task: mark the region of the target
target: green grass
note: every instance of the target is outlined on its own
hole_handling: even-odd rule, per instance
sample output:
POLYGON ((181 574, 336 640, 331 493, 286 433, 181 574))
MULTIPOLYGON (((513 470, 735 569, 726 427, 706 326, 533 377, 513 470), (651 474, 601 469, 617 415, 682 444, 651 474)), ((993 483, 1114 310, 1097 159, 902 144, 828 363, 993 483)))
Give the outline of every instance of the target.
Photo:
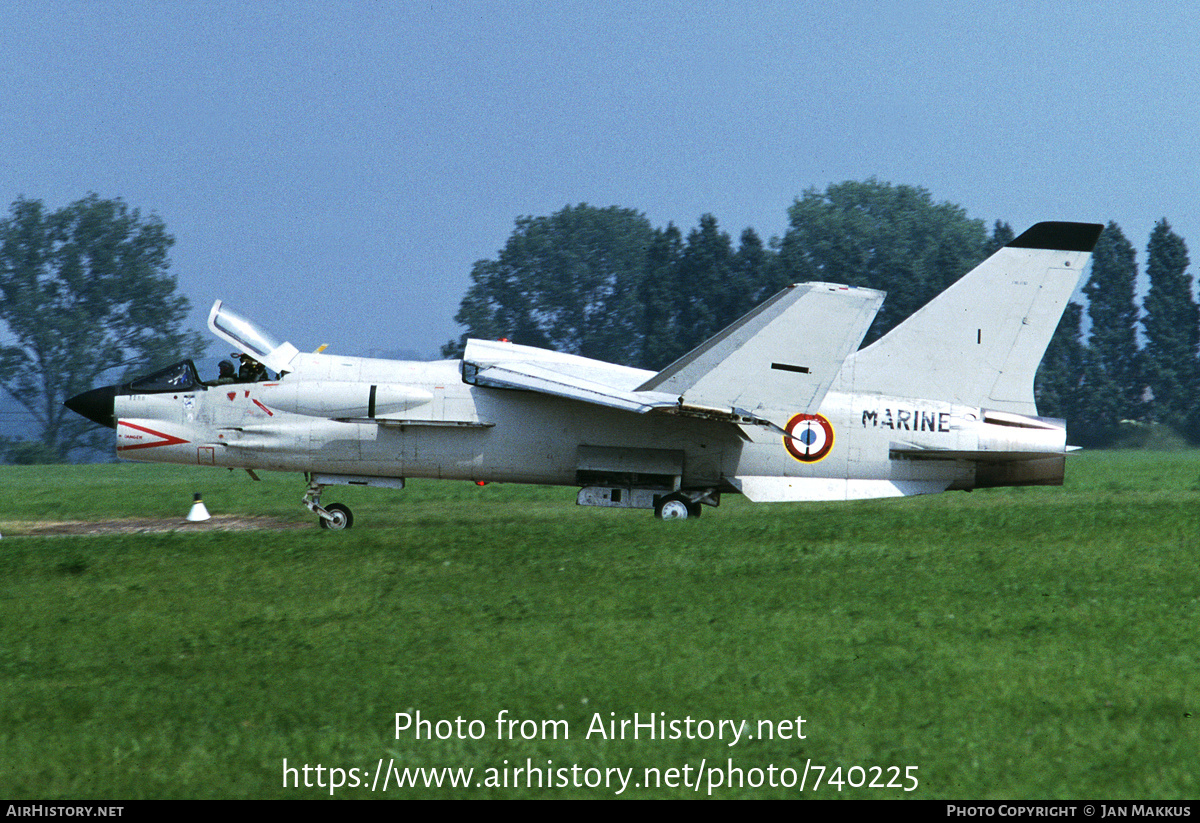
MULTIPOLYGON (((213 514, 261 514, 307 524, 299 475, 265 475, 262 484, 236 472, 139 465, 0 468, 0 796, 11 798, 289 798, 329 796, 328 789, 283 788, 282 763, 374 771, 380 758, 397 766, 476 768, 524 765, 595 768, 677 768, 732 764, 751 777, 754 768, 917 766, 918 789, 719 787, 715 797, 1193 798, 1200 794, 1200 573, 1200 453, 1125 453, 1073 456, 1062 489, 1015 489, 844 504, 753 505, 733 496, 697 521, 660 523, 645 513, 574 507, 573 490, 414 481, 405 492, 331 488, 324 499, 351 505, 357 525, 341 535, 316 529, 62 537, 19 536, 30 521, 182 516, 199 490, 213 514), (665 719, 804 720, 804 740, 607 740, 584 736, 595 713, 606 720, 665 712, 665 719), (419 711, 424 719, 483 720, 483 739, 425 740, 395 733, 395 713, 419 711), (495 718, 502 709, 515 719, 567 720, 570 739, 497 740, 495 718)), ((475 788, 338 790, 339 797, 609 797, 610 788, 475 788)), ((691 788, 631 788, 623 797, 697 797, 691 788)))

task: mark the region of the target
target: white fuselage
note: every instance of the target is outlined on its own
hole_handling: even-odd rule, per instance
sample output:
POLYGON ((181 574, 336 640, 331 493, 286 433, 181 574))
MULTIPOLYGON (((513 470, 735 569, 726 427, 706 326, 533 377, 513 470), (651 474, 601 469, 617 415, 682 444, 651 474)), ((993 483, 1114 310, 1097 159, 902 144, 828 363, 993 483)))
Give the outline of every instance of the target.
POLYGON ((300 356, 296 371, 276 381, 209 386, 186 392, 120 395, 115 399, 117 454, 130 460, 391 478, 419 477, 575 486, 589 484, 588 468, 623 469, 631 476, 650 471, 676 476, 676 488, 739 491, 756 500, 851 499, 1000 485, 1061 482, 1065 435, 1061 426, 1017 415, 987 416, 985 410, 942 402, 838 391, 827 393, 811 426, 812 452, 791 450, 778 430, 658 411, 640 414, 542 394, 469 385, 463 381, 460 361, 405 362, 314 354, 300 356), (1018 477, 1000 458, 1005 452, 1045 452, 1046 460, 1023 461, 1018 477))

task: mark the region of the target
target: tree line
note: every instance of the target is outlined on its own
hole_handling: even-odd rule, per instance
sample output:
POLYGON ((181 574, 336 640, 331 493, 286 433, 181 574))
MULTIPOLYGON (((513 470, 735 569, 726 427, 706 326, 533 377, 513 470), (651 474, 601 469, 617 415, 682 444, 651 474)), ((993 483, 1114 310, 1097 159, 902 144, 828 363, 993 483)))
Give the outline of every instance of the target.
MULTIPOLYGON (((955 204, 934 202, 928 190, 869 179, 807 190, 790 207, 785 235, 765 243, 751 227, 744 230, 736 243, 708 213, 686 235, 673 224, 657 229, 636 209, 572 205, 546 217, 521 217, 497 258, 477 261, 455 319, 467 332, 443 346, 444 356, 460 356, 467 337, 502 339, 658 371, 788 284, 807 281, 825 281, 885 290, 888 295, 864 343, 877 339, 1015 236, 1011 226, 998 220, 990 229, 955 204)), ((1138 312, 1136 252, 1117 224, 1109 223, 1100 237, 1084 289, 1087 305, 1069 304, 1038 372, 1035 389, 1040 414, 1067 419, 1070 442, 1090 447, 1137 442, 1153 425, 1166 426, 1200 442, 1200 406, 1194 399, 1200 386, 1200 313, 1193 294, 1186 245, 1164 219, 1156 225, 1147 247, 1148 292, 1138 312)))
POLYGON ((1108 223, 1093 254, 1090 274, 1084 286, 1088 306, 1069 304, 1042 363, 1035 386, 1040 413, 1067 419, 1072 442, 1091 447, 1118 443, 1137 445, 1154 425, 1171 429, 1193 442, 1200 442, 1200 363, 1197 358, 1200 341, 1200 308, 1195 300, 1186 244, 1165 218, 1156 223, 1147 244, 1145 275, 1149 285, 1139 312, 1137 301, 1138 272, 1135 249, 1117 223, 1108 223))
MULTIPOLYGON (((657 228, 633 208, 568 206, 549 216, 520 218, 498 257, 475 262, 456 319, 467 331, 443 347, 445 356, 459 356, 467 337, 498 338, 658 371, 791 282, 824 281, 885 290, 888 296, 864 342, 878 338, 1015 236, 1010 225, 997 221, 990 230, 955 204, 934 202, 928 190, 870 180, 807 190, 789 207, 787 231, 767 242, 749 227, 734 241, 708 213, 686 234, 673 224, 657 228)), ((107 453, 110 436, 63 408, 62 400, 91 388, 204 351, 205 339, 184 327, 189 302, 178 292, 167 254, 174 241, 161 220, 95 194, 51 212, 38 200, 19 198, 0 222, 0 386, 29 412, 40 432, 34 441, 0 437, 0 461, 43 462, 69 459, 95 447, 107 453)), ((1071 442, 1090 447, 1132 442, 1155 426, 1170 428, 1200 442, 1200 361, 1200 311, 1194 298, 1186 245, 1164 219, 1155 226, 1147 246, 1145 273, 1149 286, 1139 310, 1137 252, 1114 222, 1100 235, 1084 290, 1086 305, 1069 304, 1039 370, 1034 392, 1042 415, 1066 418, 1071 442)))

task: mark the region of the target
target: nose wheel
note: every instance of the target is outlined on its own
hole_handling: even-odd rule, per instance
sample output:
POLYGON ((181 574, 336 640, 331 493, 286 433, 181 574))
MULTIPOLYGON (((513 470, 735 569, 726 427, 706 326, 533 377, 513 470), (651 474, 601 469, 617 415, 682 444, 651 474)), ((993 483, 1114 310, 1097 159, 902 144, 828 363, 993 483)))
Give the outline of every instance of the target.
POLYGON ((343 504, 336 503, 324 508, 329 514, 328 518, 321 516, 319 523, 321 528, 338 531, 348 529, 353 525, 353 516, 349 508, 343 504))
POLYGON ((353 524, 353 516, 351 510, 345 504, 335 503, 323 507, 320 502, 320 497, 324 486, 315 482, 310 482, 302 502, 309 510, 318 515, 319 519, 319 526, 324 529, 339 531, 349 529, 353 524))

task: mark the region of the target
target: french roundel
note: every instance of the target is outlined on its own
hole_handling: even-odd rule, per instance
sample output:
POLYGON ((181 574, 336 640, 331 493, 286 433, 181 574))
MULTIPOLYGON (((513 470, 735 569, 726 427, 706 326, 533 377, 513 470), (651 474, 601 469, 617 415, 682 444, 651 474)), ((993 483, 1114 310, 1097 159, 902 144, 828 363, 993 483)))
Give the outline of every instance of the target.
POLYGON ((790 419, 786 427, 787 436, 783 438, 785 448, 796 459, 803 462, 816 462, 827 456, 831 450, 834 442, 834 430, 829 420, 822 415, 804 414, 797 414, 790 419))

